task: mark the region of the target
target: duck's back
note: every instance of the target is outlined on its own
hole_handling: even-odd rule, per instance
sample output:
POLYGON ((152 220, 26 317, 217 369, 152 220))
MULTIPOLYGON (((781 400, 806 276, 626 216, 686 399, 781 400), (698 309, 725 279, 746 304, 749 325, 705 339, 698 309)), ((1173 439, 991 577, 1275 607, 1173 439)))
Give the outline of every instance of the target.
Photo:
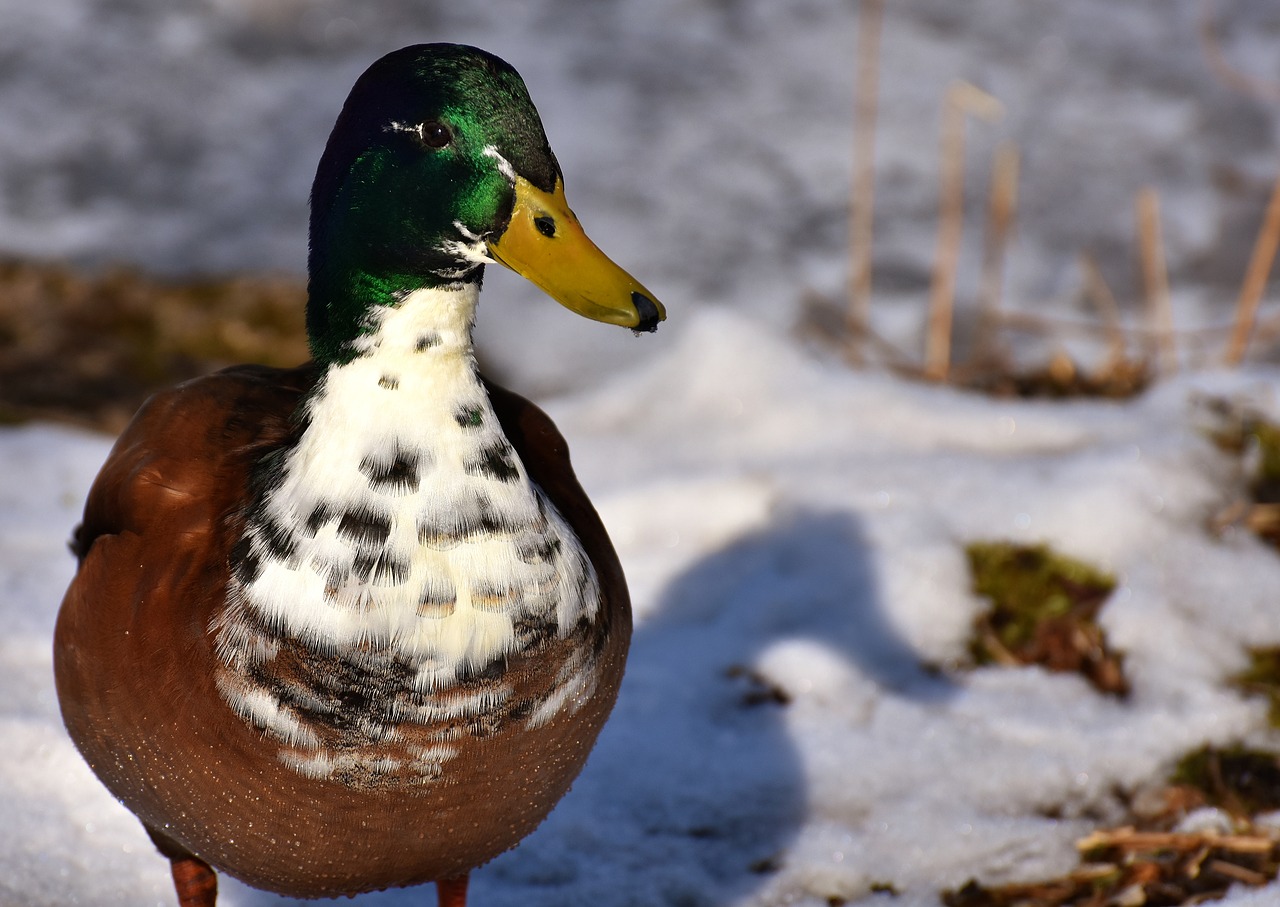
POLYGON ((194 855, 258 887, 303 897, 347 894, 459 875, 513 846, 545 817, 579 772, 616 698, 631 629, 625 586, 607 535, 573 475, 564 441, 544 413, 514 394, 486 384, 493 411, 529 477, 577 537, 599 583, 597 618, 530 641, 484 672, 460 675, 448 689, 420 689, 391 648, 380 654, 376 640, 346 652, 269 625, 261 628, 268 648, 240 674, 227 674, 235 641, 225 634, 236 553, 263 471, 258 464, 296 441, 300 423, 294 414, 318 381, 315 367, 291 370, 239 367, 185 385, 151 399, 118 441, 91 492, 74 546, 82 564, 63 602, 55 638, 56 679, 65 722, 74 741, 99 777, 169 849, 194 855), (302 723, 297 730, 255 720, 254 706, 228 696, 228 684, 244 682, 249 693, 302 723), (309 768, 290 758, 281 736, 296 735, 314 756, 309 768), (589 664, 590 684, 567 691, 565 677, 589 664), (328 717, 314 734, 304 724, 312 714, 328 717), (415 753, 435 768, 412 771, 415 753), (361 724, 361 716, 377 713, 381 724, 361 724))

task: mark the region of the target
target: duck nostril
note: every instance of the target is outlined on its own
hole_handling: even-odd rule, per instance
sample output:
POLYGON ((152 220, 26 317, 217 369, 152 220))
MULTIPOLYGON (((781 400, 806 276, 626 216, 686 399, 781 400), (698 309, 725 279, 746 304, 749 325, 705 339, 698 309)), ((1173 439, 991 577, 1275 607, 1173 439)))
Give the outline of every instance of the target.
POLYGON ((550 238, 554 237, 556 232, 556 226, 555 221, 550 215, 543 215, 534 218, 534 223, 539 232, 545 237, 550 238))

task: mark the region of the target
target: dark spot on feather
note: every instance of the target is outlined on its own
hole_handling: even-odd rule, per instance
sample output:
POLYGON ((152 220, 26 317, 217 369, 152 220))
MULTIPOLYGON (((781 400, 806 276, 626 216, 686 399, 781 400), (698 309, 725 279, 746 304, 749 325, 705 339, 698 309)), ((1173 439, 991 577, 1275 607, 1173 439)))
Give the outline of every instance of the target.
POLYGON ((415 351, 420 353, 439 345, 441 341, 439 334, 433 332, 421 335, 417 339, 415 345, 415 351))
POLYGON ((408 562, 399 558, 384 557, 375 569, 373 574, 372 581, 375 585, 399 585, 407 581, 411 574, 411 567, 408 562))
POLYGON ((338 534, 366 549, 379 548, 384 545, 391 532, 391 520, 387 516, 366 511, 352 510, 344 514, 337 528, 338 534))
MULTIPOLYGON (((263 455, 254 467, 250 480, 250 489, 253 499, 251 522, 256 522, 263 514, 267 495, 282 483, 288 456, 297 442, 297 436, 302 432, 300 428, 295 430, 295 436, 291 438, 288 446, 272 450, 263 455)), ((297 417, 300 425, 305 425, 310 421, 299 414, 297 417)), ((306 409, 300 406, 299 410, 306 409)))
POLYGON ((254 552, 252 543, 248 536, 243 536, 234 544, 229 558, 229 562, 234 575, 241 584, 247 585, 255 581, 261 573, 262 566, 260 557, 254 552))
POLYGON ((420 469, 422 461, 418 452, 402 450, 397 446, 390 459, 380 456, 368 455, 363 458, 360 464, 360 470, 374 490, 388 494, 404 494, 416 491, 420 484, 420 469))
POLYGON ((559 628, 553 612, 540 614, 523 614, 515 620, 513 626, 517 650, 521 652, 526 652, 544 645, 556 637, 559 628))
POLYGON ((287 676, 258 670, 253 678, 270 692, 281 704, 293 709, 310 728, 327 738, 326 743, 341 750, 392 740, 399 719, 396 713, 401 696, 413 690, 414 667, 401 656, 379 652, 360 651, 344 656, 320 652, 295 643, 291 648, 295 668, 287 676))
POLYGON ((402 559, 389 555, 384 551, 373 553, 362 553, 357 555, 353 564, 352 572, 359 581, 381 586, 393 586, 401 584, 409 578, 411 571, 410 563, 402 559))
POLYGON ((528 564, 543 563, 549 562, 561 549, 562 543, 560 539, 552 536, 538 534, 523 538, 517 543, 516 549, 517 555, 521 561, 528 564))
POLYGON ((271 558, 282 561, 289 561, 296 555, 297 541, 290 530, 278 523, 271 517, 265 517, 256 526, 257 531, 255 535, 261 547, 271 558))
MULTIPOLYGON (((588 622, 588 626, 583 630, 591 646, 591 654, 593 659, 598 659, 603 652, 609 640, 611 633, 611 625, 607 617, 602 616, 594 622, 588 622)), ((586 620, 585 616, 582 620, 586 620)))
POLYGON ((590 581, 593 576, 593 571, 584 554, 579 550, 575 550, 574 557, 577 567, 577 595, 580 600, 586 600, 590 585, 590 581))
POLYGON ((495 510, 489 496, 482 492, 476 492, 469 505, 459 505, 450 516, 432 519, 430 515, 424 515, 417 524, 418 542, 440 550, 445 550, 471 538, 499 534, 514 534, 529 528, 528 524, 512 522, 495 510))
POLYGON ((473 406, 464 406, 455 412, 454 417, 458 425, 464 428, 474 428, 482 426, 483 422, 483 412, 481 408, 473 406))
POLYGON ((320 528, 337 517, 338 509, 336 505, 326 502, 321 502, 314 507, 305 522, 306 530, 310 537, 314 537, 320 528))
POLYGON ((467 726, 469 733, 476 738, 485 738, 494 734, 502 727, 506 716, 487 712, 482 712, 472 717, 467 726))
POLYGON ((389 390, 396 390, 399 386, 399 379, 394 376, 384 374, 379 379, 378 383, 380 387, 389 390))
POLYGON ((338 710, 344 713, 350 714, 368 710, 369 705, 369 698, 365 691, 358 689, 346 689, 337 692, 338 710))
POLYGON ((512 482, 518 479, 519 472, 514 459, 514 449, 504 440, 497 440, 480 450, 476 456, 464 462, 464 469, 469 475, 486 476, 502 482, 512 482))

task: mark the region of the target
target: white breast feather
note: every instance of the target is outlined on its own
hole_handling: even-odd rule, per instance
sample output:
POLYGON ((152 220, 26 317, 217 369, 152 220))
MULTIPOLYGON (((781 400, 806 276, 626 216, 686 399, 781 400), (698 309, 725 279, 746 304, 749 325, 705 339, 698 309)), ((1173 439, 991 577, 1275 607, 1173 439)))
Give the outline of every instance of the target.
MULTIPOLYGON (((482 667, 514 652, 521 618, 550 620, 564 635, 584 617, 594 619, 599 599, 599 583, 575 535, 510 450, 476 372, 469 343, 477 289, 470 284, 463 289, 419 290, 394 307, 379 309, 352 363, 330 368, 307 410, 308 427, 286 461, 281 484, 265 498, 264 516, 293 539, 292 554, 282 557, 251 530, 250 538, 260 565, 253 579, 232 588, 240 607, 267 625, 329 652, 367 645, 386 648, 415 667, 415 685, 422 690, 443 689, 469 668, 482 667), (470 538, 462 533, 479 524, 490 531, 470 538), (495 451, 486 467, 483 453, 495 451)), ((240 683, 222 683, 223 693, 238 712, 278 737, 305 747, 312 738, 261 689, 240 683)), ((254 651, 236 644, 244 628, 220 626, 225 663, 275 654, 258 640, 254 651)), ((309 776, 335 770, 332 758, 292 755, 287 760, 309 776)), ((576 698, 582 687, 567 681, 554 707, 576 698)), ((429 761, 449 758, 443 751, 423 755, 429 761)))

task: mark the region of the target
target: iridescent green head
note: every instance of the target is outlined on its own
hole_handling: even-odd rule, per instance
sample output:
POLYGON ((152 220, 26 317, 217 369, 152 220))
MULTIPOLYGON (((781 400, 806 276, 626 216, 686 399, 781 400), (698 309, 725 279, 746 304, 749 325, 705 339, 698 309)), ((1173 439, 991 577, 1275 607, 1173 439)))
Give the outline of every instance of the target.
POLYGON ((316 359, 327 362, 346 360, 372 306, 392 305, 413 289, 479 280, 485 262, 500 262, 525 275, 561 302, 588 317, 650 331, 665 315, 651 294, 591 245, 564 201, 562 176, 524 82, 512 67, 485 51, 460 45, 434 44, 405 47, 378 60, 358 79, 336 123, 318 169, 312 191, 308 332, 316 359))

